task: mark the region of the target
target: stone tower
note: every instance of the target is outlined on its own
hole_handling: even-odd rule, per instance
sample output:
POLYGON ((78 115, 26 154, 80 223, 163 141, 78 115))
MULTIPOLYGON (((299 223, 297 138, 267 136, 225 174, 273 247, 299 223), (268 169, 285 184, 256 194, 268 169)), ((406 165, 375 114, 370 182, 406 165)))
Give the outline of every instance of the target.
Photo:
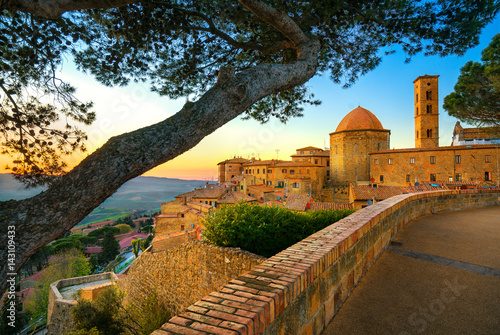
POLYGON ((423 75, 425 76, 420 76, 413 81, 414 85, 415 99, 415 148, 431 148, 439 146, 439 121, 438 98, 438 79, 439 75, 423 75))
POLYGON ((389 149, 390 143, 390 130, 384 129, 381 123, 375 115, 368 110, 362 107, 357 107, 344 117, 337 127, 336 131, 330 134, 330 175, 332 180, 346 182, 369 181, 370 175, 370 158, 369 153, 389 149))

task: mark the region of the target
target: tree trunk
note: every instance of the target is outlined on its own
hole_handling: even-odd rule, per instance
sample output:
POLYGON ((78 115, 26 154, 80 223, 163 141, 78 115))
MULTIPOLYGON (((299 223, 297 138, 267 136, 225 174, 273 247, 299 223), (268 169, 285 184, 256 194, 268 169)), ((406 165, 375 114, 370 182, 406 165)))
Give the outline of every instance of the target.
POLYGON ((80 164, 45 191, 36 196, 25 200, 0 202, 0 258, 2 266, 0 280, 1 293, 5 290, 11 273, 16 273, 36 251, 48 243, 62 236, 78 223, 127 181, 142 174, 151 169, 176 157, 197 145, 203 138, 239 115, 256 102, 269 95, 307 82, 316 73, 319 42, 315 39, 310 39, 298 46, 299 57, 297 62, 289 64, 263 64, 236 74, 229 69, 221 69, 217 83, 195 103, 188 103, 176 114, 160 123, 111 138, 105 145, 83 160, 80 164), (15 254, 15 264, 9 268, 8 259, 15 254), (9 248, 9 238, 15 242, 15 250, 9 248))

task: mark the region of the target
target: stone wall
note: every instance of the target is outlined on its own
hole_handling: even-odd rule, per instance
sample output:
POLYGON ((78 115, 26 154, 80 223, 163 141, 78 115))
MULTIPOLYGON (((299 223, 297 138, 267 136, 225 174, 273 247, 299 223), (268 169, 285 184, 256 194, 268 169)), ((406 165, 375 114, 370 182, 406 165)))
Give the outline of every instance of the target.
POLYGON ((114 273, 104 273, 100 274, 59 280, 50 285, 47 319, 47 335, 63 335, 72 328, 72 324, 71 309, 77 304, 77 300, 65 300, 59 291, 65 287, 83 284, 108 279, 110 279, 117 282, 118 278, 114 273))
POLYGON ((287 334, 320 334, 337 312, 361 278, 400 230, 409 222, 421 216, 442 211, 455 210, 500 205, 500 192, 496 190, 463 190, 461 191, 438 191, 399 195, 366 207, 320 231, 272 257, 235 279, 231 280, 217 292, 212 292, 201 300, 188 307, 187 311, 173 318, 152 335, 180 334, 287 334))
POLYGON ((223 285, 262 262, 265 258, 234 248, 222 248, 200 241, 195 240, 186 243, 177 248, 155 253, 142 253, 138 259, 134 262, 127 272, 127 277, 119 281, 119 288, 126 291, 125 304, 134 301, 144 301, 155 289, 160 302, 172 308, 174 313, 178 313, 211 292, 221 289, 223 285))
POLYGON ((380 183, 380 175, 384 175, 384 185, 405 186, 409 184, 413 185, 417 181, 427 181, 431 180, 430 175, 434 174, 437 181, 448 181, 451 177, 454 181, 457 174, 461 174, 461 180, 465 181, 474 180, 479 180, 485 183, 485 172, 489 172, 491 176, 490 183, 494 184, 498 182, 497 164, 500 158, 500 149, 494 145, 482 145, 478 146, 455 146, 425 149, 399 149, 382 152, 377 152, 370 154, 371 164, 371 177, 375 179, 377 183, 380 183), (406 175, 410 175, 410 181, 407 182, 406 175), (410 158, 414 158, 413 163, 410 163, 410 158), (393 160, 389 165, 389 159, 393 160), (459 160, 455 157, 460 156, 459 160), (432 161, 430 157, 434 157, 432 161))

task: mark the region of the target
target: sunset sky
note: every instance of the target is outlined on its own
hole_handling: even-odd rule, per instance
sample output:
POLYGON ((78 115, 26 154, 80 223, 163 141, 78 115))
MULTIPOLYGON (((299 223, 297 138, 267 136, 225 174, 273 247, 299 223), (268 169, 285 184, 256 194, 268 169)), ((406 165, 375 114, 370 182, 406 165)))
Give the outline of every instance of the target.
MULTIPOLYGON (((304 117, 291 120, 285 125, 274 119, 267 124, 262 125, 255 121, 244 121, 238 118, 230 122, 203 140, 199 145, 175 159, 149 171, 144 175, 170 178, 216 180, 217 163, 233 156, 287 159, 299 148, 311 145, 323 148, 329 146, 329 133, 333 132, 343 117, 358 105, 368 109, 378 117, 384 127, 391 130, 391 148, 414 148, 413 89, 413 80, 422 74, 439 75, 440 123, 440 146, 450 145, 453 128, 457 120, 448 116, 441 107, 443 98, 452 91, 462 66, 469 60, 480 61, 481 52, 490 42, 494 35, 500 33, 500 19, 498 18, 483 31, 479 46, 470 50, 462 57, 425 57, 418 55, 408 64, 404 63, 405 55, 401 52, 385 57, 379 67, 358 80, 351 88, 345 89, 333 83, 328 77, 315 77, 306 84, 322 103, 319 107, 306 107, 304 117)), ((98 117, 92 127, 81 127, 89 135, 88 146, 90 152, 102 145, 111 137, 159 122, 172 115, 184 105, 185 99, 173 101, 150 92, 147 84, 134 85, 124 88, 104 87, 91 78, 75 70, 71 64, 66 64, 60 76, 78 88, 77 95, 82 101, 93 100, 98 117)), ((76 165, 84 156, 76 155, 68 160, 69 165, 76 165)), ((0 174, 8 161, 10 157, 0 156, 0 174)))

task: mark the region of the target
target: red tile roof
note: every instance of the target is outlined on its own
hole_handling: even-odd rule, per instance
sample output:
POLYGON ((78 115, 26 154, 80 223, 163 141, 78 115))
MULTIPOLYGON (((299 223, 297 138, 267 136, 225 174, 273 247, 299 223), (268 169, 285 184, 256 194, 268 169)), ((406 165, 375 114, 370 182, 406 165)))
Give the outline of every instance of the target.
POLYGON ((272 206, 283 207, 285 206, 283 202, 279 200, 272 200, 262 203, 258 204, 261 206, 272 206))
POLYGON ((307 146, 307 147, 296 149, 296 151, 315 150, 323 150, 320 148, 311 146, 307 146))
POLYGON ((248 189, 252 189, 263 192, 273 192, 275 191, 274 188, 267 186, 263 184, 259 184, 257 185, 248 185, 247 187, 248 189))
POLYGON ((185 193, 176 196, 176 198, 180 198, 184 197, 191 198, 205 198, 218 199, 224 193, 228 191, 228 187, 226 185, 214 184, 209 184, 202 188, 201 188, 185 193))
POLYGON ((368 110, 359 106, 350 112, 342 119, 337 128, 335 132, 338 132, 352 130, 385 130, 382 125, 378 118, 372 113, 368 110))
POLYGON ((236 158, 228 159, 218 163, 217 165, 221 164, 232 163, 238 163, 240 164, 248 162, 249 160, 244 158, 238 157, 239 158, 234 157, 236 158))
POLYGON ((292 194, 287 196, 285 204, 285 207, 292 210, 305 211, 307 208, 307 204, 312 204, 313 200, 311 196, 307 194, 292 194))
POLYGON ((102 252, 102 247, 87 247, 85 251, 85 254, 97 254, 101 252, 102 252))
POLYGON ((218 203, 225 204, 232 204, 237 203, 241 201, 250 202, 256 201, 258 200, 254 198, 245 194, 238 192, 228 192, 220 198, 219 197, 218 203))
POLYGON ((132 240, 140 238, 143 239, 147 238, 149 236, 148 234, 136 233, 135 235, 127 237, 119 242, 120 246, 120 252, 124 249, 131 246, 131 242, 132 240))

